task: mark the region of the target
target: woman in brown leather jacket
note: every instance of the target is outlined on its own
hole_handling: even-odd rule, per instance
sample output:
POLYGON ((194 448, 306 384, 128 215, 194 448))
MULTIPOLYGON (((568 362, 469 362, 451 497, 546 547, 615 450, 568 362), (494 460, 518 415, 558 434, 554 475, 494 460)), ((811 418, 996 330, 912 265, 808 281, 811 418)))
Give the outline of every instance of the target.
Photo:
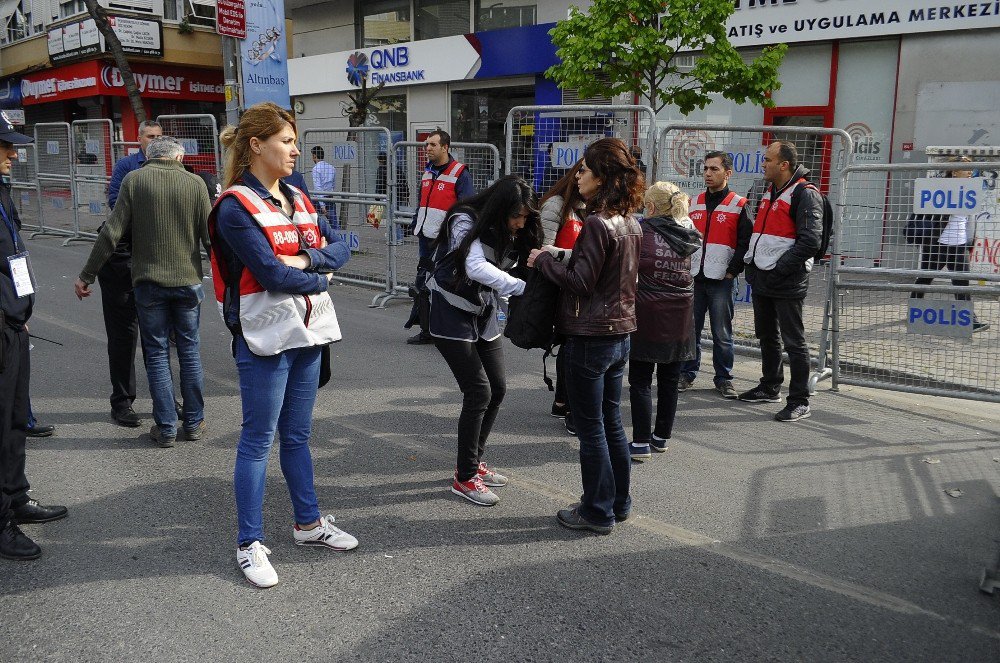
POLYGON ((528 261, 562 289, 555 330, 566 338, 561 353, 565 353, 569 404, 579 440, 583 493, 581 501, 557 512, 558 523, 569 528, 609 534, 615 522, 626 519, 631 511, 629 443, 622 424, 620 408, 623 376, 630 349, 629 334, 636 329, 635 301, 639 251, 642 232, 633 212, 641 206, 645 181, 624 141, 607 137, 588 146, 577 178, 578 190, 587 203, 587 216, 568 263, 558 263, 546 249, 532 251, 528 261))

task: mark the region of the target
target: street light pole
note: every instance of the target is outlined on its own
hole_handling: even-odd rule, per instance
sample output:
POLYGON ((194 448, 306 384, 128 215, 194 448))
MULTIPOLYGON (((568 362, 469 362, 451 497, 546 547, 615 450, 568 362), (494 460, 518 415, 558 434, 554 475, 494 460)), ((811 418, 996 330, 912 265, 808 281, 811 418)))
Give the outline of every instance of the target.
POLYGON ((238 125, 242 108, 242 95, 240 57, 240 50, 235 37, 222 37, 224 85, 226 105, 226 123, 234 126, 238 125))

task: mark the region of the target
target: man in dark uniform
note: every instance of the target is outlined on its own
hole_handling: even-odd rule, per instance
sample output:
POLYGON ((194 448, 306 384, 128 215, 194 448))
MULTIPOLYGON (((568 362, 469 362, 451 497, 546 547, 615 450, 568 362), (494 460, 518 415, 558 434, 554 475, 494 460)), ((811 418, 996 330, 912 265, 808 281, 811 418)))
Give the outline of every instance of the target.
POLYGON ((3 226, 0 230, 0 250, 4 254, 0 264, 0 301, 2 317, 0 324, 0 557, 17 560, 35 559, 41 555, 41 548, 18 528, 18 523, 41 523, 63 518, 68 514, 65 506, 43 506, 28 496, 29 485, 25 472, 25 453, 30 367, 27 323, 32 311, 34 300, 34 285, 30 270, 30 258, 19 232, 21 223, 11 196, 9 179, 13 160, 17 159, 16 145, 32 143, 32 139, 15 131, 5 113, 0 112, 0 205, 3 226))
MULTIPOLYGON (((137 312, 135 306, 131 269, 131 234, 127 233, 117 245, 113 254, 98 274, 106 333, 112 391, 110 399, 113 419, 122 426, 138 427, 142 422, 132 408, 136 396, 135 357, 139 334, 137 312)), ((114 208, 121 184, 127 174, 141 167, 146 160, 145 149, 152 140, 163 134, 160 125, 150 120, 140 124, 138 138, 141 149, 136 153, 120 159, 115 165, 109 185, 108 202, 110 209, 114 208)))

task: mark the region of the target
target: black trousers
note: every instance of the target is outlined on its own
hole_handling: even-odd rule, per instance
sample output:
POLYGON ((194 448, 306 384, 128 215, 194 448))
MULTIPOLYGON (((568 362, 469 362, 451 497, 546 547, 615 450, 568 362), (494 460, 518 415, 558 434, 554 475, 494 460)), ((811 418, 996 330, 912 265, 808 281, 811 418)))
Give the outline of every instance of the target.
MULTIPOLYGON (((970 248, 964 245, 952 245, 930 244, 922 246, 920 265, 921 270, 935 271, 947 268, 951 272, 970 272, 969 254, 970 248)), ((932 283, 934 277, 920 277, 914 283, 918 285, 928 285, 932 283)), ((969 280, 952 278, 951 283, 956 286, 969 286, 969 280)), ((968 293, 955 293, 955 299, 959 301, 966 301, 972 299, 968 293)), ((910 298, 924 298, 924 292, 912 292, 910 298)))
POLYGON ((631 359, 629 363, 628 379, 633 429, 633 441, 637 443, 648 443, 652 434, 661 439, 670 439, 676 415, 678 399, 678 383, 684 362, 656 363, 631 359), (652 398, 652 381, 655 368, 657 383, 657 398, 654 418, 652 398))
POLYGON ((5 326, 0 332, 0 370, 0 441, 0 528, 6 527, 10 517, 11 506, 20 506, 28 500, 29 483, 25 474, 25 449, 28 409, 30 365, 28 332, 24 330, 19 331, 5 326))
POLYGON ((502 338, 489 341, 466 342, 434 338, 435 345, 444 358, 452 372, 463 395, 463 404, 458 427, 457 460, 457 476, 460 481, 467 481, 473 477, 484 454, 487 440, 506 392, 506 386, 502 338))
POLYGON ((782 343, 789 357, 791 376, 787 400, 789 406, 808 405, 809 399, 808 383, 810 368, 809 351, 806 343, 803 316, 803 299, 785 299, 768 297, 753 292, 754 319, 756 336, 759 340, 762 354, 762 378, 760 384, 775 394, 779 393, 784 379, 784 364, 782 352, 782 343))
POLYGON ((112 392, 110 398, 111 407, 114 412, 131 408, 136 396, 135 358, 139 335, 138 321, 129 262, 117 255, 112 256, 98 274, 98 281, 100 285, 104 320, 108 341, 107 348, 112 392))

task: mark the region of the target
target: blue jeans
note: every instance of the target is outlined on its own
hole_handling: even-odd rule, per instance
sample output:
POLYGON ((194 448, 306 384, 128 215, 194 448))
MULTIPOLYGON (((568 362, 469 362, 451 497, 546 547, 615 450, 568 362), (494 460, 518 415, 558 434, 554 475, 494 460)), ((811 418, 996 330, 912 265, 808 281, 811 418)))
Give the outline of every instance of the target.
POLYGON ((733 379, 734 354, 732 324, 738 287, 738 278, 718 280, 708 279, 695 281, 693 307, 696 343, 696 358, 683 363, 682 376, 692 382, 700 369, 702 354, 700 339, 704 328, 706 312, 709 314, 713 344, 714 383, 717 387, 722 383, 733 379))
POLYGON ((280 464, 292 501, 295 522, 303 525, 316 521, 320 515, 314 484, 313 462, 308 444, 311 433, 313 409, 317 394, 320 369, 321 347, 317 346, 287 350, 275 356, 257 356, 251 352, 242 338, 236 338, 236 361, 239 377, 243 416, 242 430, 238 444, 234 473, 234 483, 238 522, 238 544, 242 546, 264 539, 262 517, 268 456, 277 430, 280 441, 280 464))
POLYGON ((183 425, 186 430, 194 430, 204 419, 203 375, 199 346, 200 306, 204 296, 203 285, 164 287, 148 282, 140 282, 134 289, 146 369, 153 406, 153 418, 163 436, 172 437, 176 435, 177 414, 175 409, 174 392, 169 355, 169 338, 172 330, 176 346, 179 366, 183 407, 183 425))
POLYGON ((569 336, 560 352, 566 353, 566 377, 568 401, 580 443, 580 457, 583 491, 579 512, 587 521, 600 526, 613 525, 616 513, 627 513, 631 510, 630 483, 631 461, 628 441, 622 423, 620 407, 623 377, 630 349, 629 337, 599 337, 569 336))

